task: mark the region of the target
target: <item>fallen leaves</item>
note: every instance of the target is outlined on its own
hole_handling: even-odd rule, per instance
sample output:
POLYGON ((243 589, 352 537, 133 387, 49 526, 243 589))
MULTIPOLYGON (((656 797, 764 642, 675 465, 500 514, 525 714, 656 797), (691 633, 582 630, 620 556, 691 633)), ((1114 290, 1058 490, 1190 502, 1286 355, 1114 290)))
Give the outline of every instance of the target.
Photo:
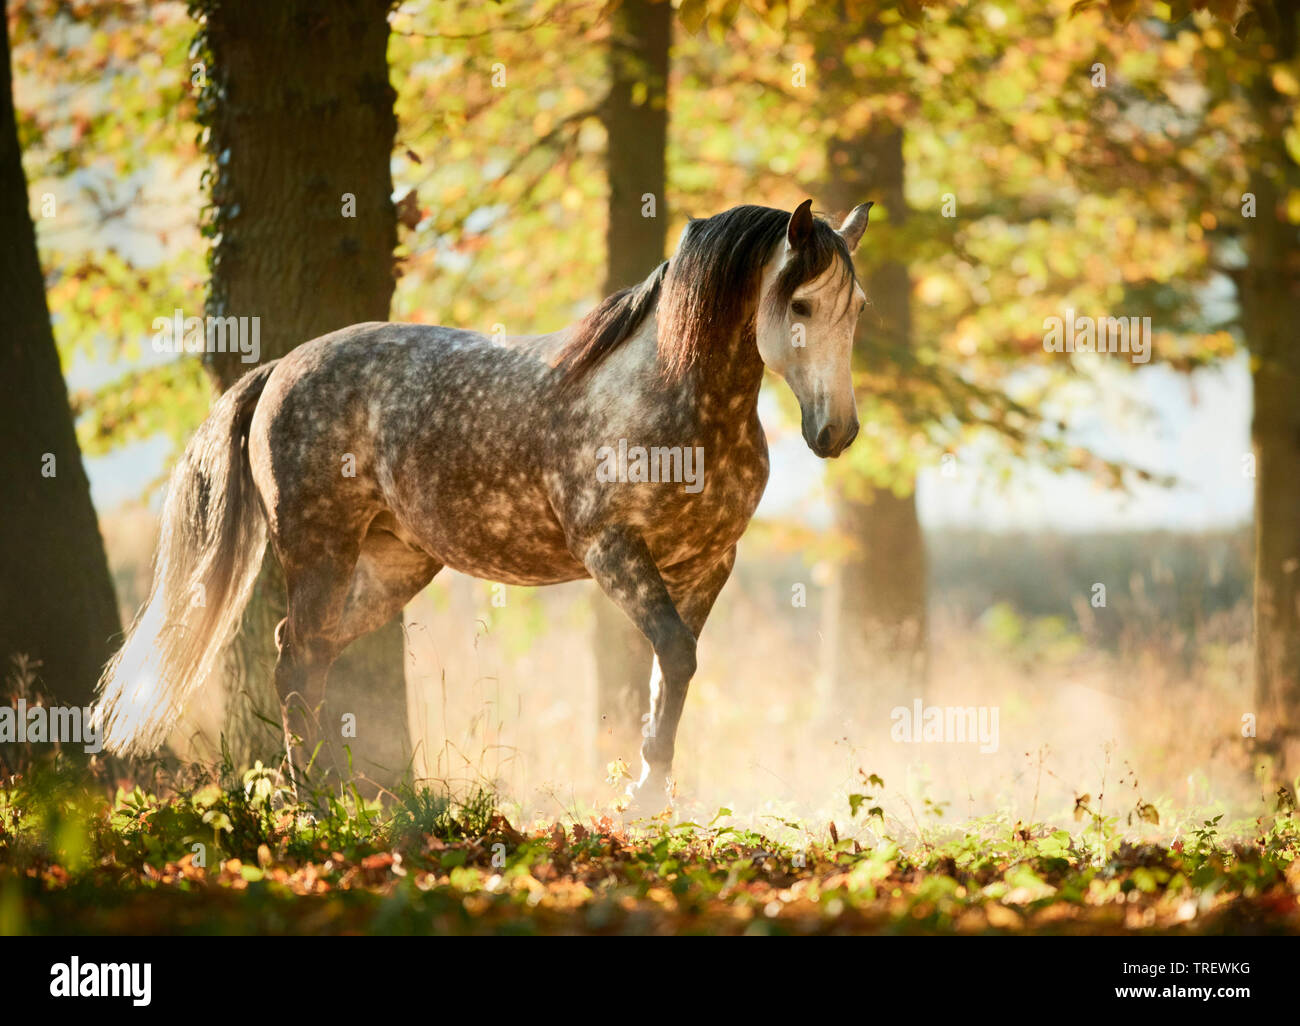
MULTIPOLYGON (((1219 838, 1217 817, 1168 844, 1115 840, 1098 849, 1090 795, 1077 799, 1091 823, 1079 835, 1040 824, 1007 823, 981 834, 953 833, 953 841, 904 847, 889 838, 865 846, 830 822, 820 841, 805 832, 797 847, 734 824, 732 810, 722 810, 708 824, 655 822, 631 828, 607 815, 515 827, 500 811, 426 803, 424 819, 393 820, 377 813, 319 821, 278 814, 253 823, 231 806, 234 828, 215 835, 190 799, 123 798, 114 817, 96 814, 93 856, 74 863, 9 834, 0 835, 0 906, 11 910, 10 928, 33 933, 600 933, 947 933, 1300 932, 1300 818, 1289 813, 1260 824, 1257 838, 1219 838), (205 858, 191 850, 196 831, 207 847, 205 858)), ((1155 825, 1158 819, 1140 803, 1133 818, 1155 825)), ((780 820, 790 837, 799 825, 780 820)))

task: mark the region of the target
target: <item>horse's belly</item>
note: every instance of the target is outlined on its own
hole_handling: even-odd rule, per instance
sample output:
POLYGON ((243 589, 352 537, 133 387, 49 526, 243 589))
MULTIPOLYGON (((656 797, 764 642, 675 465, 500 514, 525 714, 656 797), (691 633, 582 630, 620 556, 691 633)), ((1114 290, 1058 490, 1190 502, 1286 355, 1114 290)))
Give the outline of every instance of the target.
POLYGON ((467 547, 462 544, 453 547, 440 554, 440 558, 447 567, 470 576, 490 581, 522 586, 536 586, 556 584, 588 577, 587 570, 564 549, 537 550, 513 545, 493 551, 486 551, 479 547, 467 547))
POLYGON ((415 518, 404 517, 408 528, 423 547, 449 568, 481 579, 526 586, 560 583, 585 577, 588 573, 568 549, 564 531, 544 501, 529 502, 497 492, 474 489, 473 494, 438 503, 415 518))

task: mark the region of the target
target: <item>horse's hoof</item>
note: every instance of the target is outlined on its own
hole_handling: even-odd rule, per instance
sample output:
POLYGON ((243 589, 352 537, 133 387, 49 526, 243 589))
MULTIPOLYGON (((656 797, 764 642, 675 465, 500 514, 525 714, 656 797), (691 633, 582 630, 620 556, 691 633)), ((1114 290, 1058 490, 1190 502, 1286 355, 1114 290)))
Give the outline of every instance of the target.
POLYGON ((663 802, 656 802, 640 794, 630 794, 628 802, 622 811, 624 818, 630 820, 651 818, 661 812, 664 806, 663 802))
POLYGON ((623 811, 625 819, 643 819, 655 817, 672 808, 668 782, 661 780, 653 784, 648 782, 630 787, 627 792, 628 802, 623 811))

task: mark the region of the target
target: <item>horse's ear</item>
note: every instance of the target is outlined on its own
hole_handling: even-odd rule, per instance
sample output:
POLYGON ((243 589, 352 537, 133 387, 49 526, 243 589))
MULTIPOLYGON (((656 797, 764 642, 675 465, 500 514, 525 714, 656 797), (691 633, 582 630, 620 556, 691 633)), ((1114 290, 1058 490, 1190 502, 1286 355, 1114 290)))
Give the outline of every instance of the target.
POLYGON ((873 206, 873 202, 869 201, 856 207, 850 213, 837 231, 845 241, 850 251, 855 252, 868 224, 869 209, 873 206))
POLYGON ((799 249, 810 240, 813 229, 813 219, 811 211, 812 199, 807 199, 799 205, 791 215, 787 226, 787 240, 791 249, 799 249))

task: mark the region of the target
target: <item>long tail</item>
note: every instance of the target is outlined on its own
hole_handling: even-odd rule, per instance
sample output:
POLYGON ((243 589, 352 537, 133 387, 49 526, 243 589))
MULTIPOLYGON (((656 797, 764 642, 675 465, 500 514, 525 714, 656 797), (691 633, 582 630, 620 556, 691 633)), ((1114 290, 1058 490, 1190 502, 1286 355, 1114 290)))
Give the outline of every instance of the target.
POLYGON ((162 746, 191 692, 216 672, 222 651, 234 635, 258 574, 266 541, 266 518, 250 473, 246 441, 253 412, 274 366, 274 361, 251 371, 220 397, 207 420, 198 429, 169 480, 150 594, 120 649, 105 668, 98 685, 99 697, 94 717, 108 751, 123 755, 145 755, 162 746))

